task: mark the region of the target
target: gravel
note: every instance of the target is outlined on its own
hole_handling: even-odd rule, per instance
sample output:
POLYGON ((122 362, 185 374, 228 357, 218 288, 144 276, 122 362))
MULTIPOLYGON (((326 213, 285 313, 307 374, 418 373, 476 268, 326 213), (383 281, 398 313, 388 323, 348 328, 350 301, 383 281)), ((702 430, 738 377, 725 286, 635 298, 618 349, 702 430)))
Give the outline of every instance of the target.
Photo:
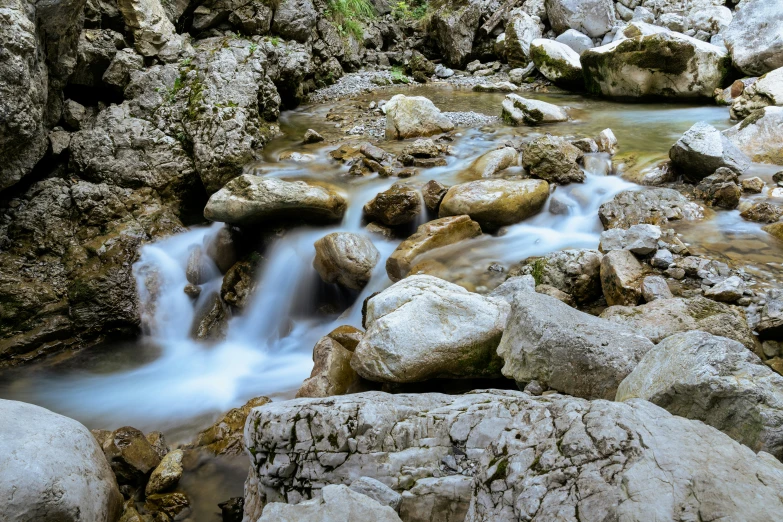
POLYGON ((488 125, 498 124, 501 121, 499 116, 491 116, 474 112, 447 112, 442 113, 447 117, 458 127, 480 127, 488 125))

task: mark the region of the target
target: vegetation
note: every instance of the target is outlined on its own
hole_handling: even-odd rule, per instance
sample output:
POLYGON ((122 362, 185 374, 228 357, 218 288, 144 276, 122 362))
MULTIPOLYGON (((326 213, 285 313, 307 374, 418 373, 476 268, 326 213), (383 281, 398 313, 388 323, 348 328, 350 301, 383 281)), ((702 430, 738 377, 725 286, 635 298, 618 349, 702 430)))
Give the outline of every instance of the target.
POLYGON ((393 6, 392 13, 393 17, 398 20, 420 20, 424 18, 428 11, 428 4, 426 0, 411 0, 411 2, 399 1, 393 6))
POLYGON ((363 23, 376 18, 376 13, 371 3, 367 0, 329 0, 326 14, 337 26, 343 36, 351 34, 357 38, 361 38, 363 31, 363 23))
POLYGON ((402 83, 406 84, 411 82, 405 73, 405 69, 401 66, 393 66, 391 70, 392 79, 393 83, 402 83))

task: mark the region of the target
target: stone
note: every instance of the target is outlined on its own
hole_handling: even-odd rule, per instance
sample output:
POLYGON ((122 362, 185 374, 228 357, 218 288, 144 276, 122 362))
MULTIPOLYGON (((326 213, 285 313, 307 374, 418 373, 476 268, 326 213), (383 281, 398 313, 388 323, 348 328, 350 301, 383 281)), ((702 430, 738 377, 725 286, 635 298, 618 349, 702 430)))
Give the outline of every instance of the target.
POLYGON ((281 0, 276 6, 272 26, 272 31, 284 38, 304 43, 310 38, 317 21, 318 12, 313 4, 312 0, 281 0))
POLYGON ((532 258, 525 260, 519 269, 510 271, 510 276, 521 275, 531 275, 534 279, 536 286, 547 285, 555 288, 572 297, 579 304, 585 304, 596 300, 601 294, 600 268, 602 256, 601 252, 587 249, 583 250, 567 249, 548 254, 542 257, 532 258))
POLYGON ((592 40, 589 36, 574 29, 568 29, 557 37, 555 41, 566 45, 578 54, 578 55, 585 51, 594 47, 592 40))
POLYGON ((535 125, 568 121, 568 114, 561 107, 538 100, 527 99, 515 94, 508 94, 502 103, 502 115, 503 121, 510 125, 518 126, 523 125, 535 125))
POLYGON ((466 215, 461 215, 437 219, 419 226, 416 232, 401 243, 398 246, 386 261, 386 270, 390 280, 396 282, 406 277, 415 263, 418 257, 432 250, 472 238, 480 236, 482 232, 479 224, 466 215))
POLYGON ((593 94, 623 98, 661 97, 670 98, 711 98, 716 88, 722 87, 729 70, 730 60, 725 50, 679 33, 663 32, 655 34, 616 41, 584 52, 581 57, 586 89, 593 94))
POLYGON ((659 249, 650 260, 651 266, 662 269, 667 269, 673 262, 673 256, 672 252, 667 249, 659 249))
POLYGON ((741 93, 732 100, 730 112, 731 118, 737 120, 741 120, 747 117, 755 111, 768 106, 783 106, 783 67, 781 67, 761 76, 757 81, 745 87, 741 93))
POLYGON ((703 210, 699 205, 689 201, 682 194, 675 190, 666 188, 648 188, 639 191, 629 190, 618 193, 612 200, 601 205, 599 209, 599 216, 605 229, 616 228, 628 228, 633 225, 646 223, 661 226, 665 225, 670 221, 689 221, 703 219, 703 210))
POLYGON ((426 183, 422 189, 422 194, 425 205, 430 211, 437 212, 441 202, 448 190, 448 187, 435 180, 431 180, 426 183))
POLYGON ((741 122, 733 127, 722 132, 740 150, 754 162, 783 165, 783 107, 769 106, 754 112, 741 122))
POLYGON ((762 363, 759 358, 738 342, 699 331, 674 334, 665 339, 645 355, 631 374, 623 381, 618 389, 616 400, 621 401, 638 398, 650 401, 675 415, 701 421, 720 430, 755 452, 764 451, 780 459, 783 455, 783 378, 762 363))
POLYGON ((536 292, 555 298, 571 307, 576 307, 576 304, 572 296, 556 288, 549 285, 538 285, 534 288, 536 292))
POLYGON ((179 514, 189 507, 189 500, 185 494, 180 492, 171 492, 167 493, 149 495, 145 497, 145 509, 149 512, 160 512, 169 519, 173 519, 179 514))
POLYGON ((351 367, 350 363, 353 353, 332 337, 328 335, 319 340, 313 350, 314 367, 309 378, 304 381, 297 393, 296 397, 325 397, 345 394, 356 384, 358 377, 356 373, 351 367))
POLYGON ((485 179, 458 185, 450 188, 441 202, 439 213, 439 217, 466 215, 481 225, 483 231, 492 231, 500 227, 518 223, 539 212, 549 196, 549 184, 544 180, 517 180, 485 179))
POLYGON ((727 305, 699 296, 688 299, 678 298, 658 300, 637 307, 617 306, 608 307, 601 315, 602 318, 625 326, 657 343, 676 333, 699 330, 736 340, 751 350, 755 349, 755 340, 742 312, 727 305))
POLYGON ((68 149, 70 145, 71 133, 63 130, 54 130, 49 133, 49 137, 50 147, 53 155, 58 156, 68 149))
POLYGON ((168 58, 172 54, 176 55, 183 45, 182 38, 177 34, 174 26, 168 18, 160 0, 118 0, 117 5, 123 16, 126 25, 133 33, 133 40, 136 51, 143 56, 148 57, 159 56, 168 58))
POLYGON ((373 270, 380 257, 380 253, 368 237, 354 233, 342 232, 337 232, 326 235, 314 243, 316 254, 312 265, 326 284, 338 284, 346 288, 354 290, 361 290, 369 281, 372 276, 373 270))
POLYGON ((741 180, 741 187, 743 192, 748 193, 761 193, 766 185, 764 181, 758 177, 754 177, 741 180))
POLYGON ((718 168, 728 168, 740 175, 750 167, 750 159, 743 153, 725 136, 711 125, 705 122, 698 122, 691 127, 672 147, 669 152, 669 156, 679 172, 692 182, 698 181, 714 173, 718 168))
POLYGON ((601 262, 601 281, 604 296, 609 306, 620 305, 632 306, 637 304, 641 297, 640 285, 643 274, 641 265, 633 254, 627 250, 613 250, 604 255, 601 262))
POLYGON ((402 502, 402 495, 398 493, 380 481, 371 477, 364 477, 359 478, 351 483, 350 489, 367 496, 378 502, 382 505, 388 506, 395 510, 395 512, 399 512, 400 506, 402 502))
POLYGON ((598 147, 598 151, 611 155, 615 155, 617 152, 619 147, 618 140, 611 129, 608 128, 601 131, 596 138, 596 142, 598 147))
MULTIPOLYGON (((509 64, 512 68, 523 67, 527 65, 530 61, 530 46, 531 42, 538 38, 542 38, 542 34, 538 19, 525 12, 523 8, 516 8, 511 11, 506 26, 505 53, 509 64)), ((514 81, 513 83, 522 83, 514 81)))
POLYGON ((101 87, 102 77, 118 51, 127 47, 123 35, 110 29, 83 29, 80 35, 77 50, 77 63, 69 80, 69 84, 91 87, 101 87))
POLYGON ((155 431, 147 433, 146 438, 161 459, 163 459, 169 451, 164 435, 158 431, 155 431))
POLYGON ((434 158, 440 155, 441 151, 432 139, 427 138, 425 139, 418 139, 403 149, 403 154, 411 155, 416 158, 434 158))
POLYGON ((428 98, 417 96, 407 96, 399 94, 392 97, 383 108, 386 114, 386 138, 399 140, 416 137, 425 137, 450 131, 454 129, 454 125, 428 98))
POLYGON ((233 497, 226 501, 217 505, 221 510, 222 522, 242 522, 244 510, 244 497, 233 497))
POLYGON ((303 143, 308 144, 316 143, 324 141, 326 139, 316 131, 312 129, 308 129, 305 133, 303 139, 303 143))
POLYGON ((220 291, 220 297, 226 304, 236 309, 241 310, 246 307, 257 286, 256 276, 256 272, 260 259, 256 256, 252 256, 248 259, 239 261, 232 266, 224 275, 220 291))
POLYGON ((115 430, 103 445, 103 451, 120 485, 144 485, 152 471, 160 464, 161 459, 157 452, 152 446, 141 431, 131 427, 125 427, 115 430))
POLYGON ((774 520, 783 507, 778 494, 782 480, 780 464, 765 452, 758 455, 710 426, 673 415, 647 401, 631 400, 627 402, 589 401, 558 395, 534 397, 522 392, 495 390, 458 395, 365 393, 326 399, 300 399, 274 403, 255 410, 248 422, 248 446, 251 450, 251 464, 245 492, 246 520, 258 520, 266 502, 296 502, 319 497, 325 484, 351 484, 358 476, 371 476, 403 494, 401 512, 412 516, 403 520, 443 520, 444 508, 451 520, 519 520, 514 504, 529 519, 550 520, 566 515, 584 520, 647 520, 652 513, 663 521, 692 510, 709 519, 722 517, 732 520, 774 520), (578 488, 597 492, 586 499, 571 493, 578 488), (313 484, 305 492, 300 485, 313 484))
POLYGON ((757 203, 744 210, 739 215, 746 220, 761 223, 774 223, 778 221, 783 214, 783 207, 764 201, 764 202, 757 203))
POLYGON ((0 520, 30 522, 75 522, 90 521, 112 522, 120 516, 123 500, 112 472, 96 440, 87 428, 76 421, 30 404, 0 399, 0 467, 4 471, 0 475, 0 520))
POLYGON ((497 351, 504 362, 502 370, 503 375, 518 382, 525 383, 535 380, 543 386, 569 395, 590 399, 612 399, 620 382, 630 373, 644 354, 653 346, 651 342, 629 329, 615 326, 609 322, 579 311, 549 296, 533 292, 518 292, 513 300, 507 324, 497 351))
POLYGON ((782 241, 783 241, 783 223, 779 222, 775 222, 777 223, 770 224, 763 227, 762 226, 762 230, 782 241))
POLYGON ((182 461, 184 454, 183 449, 176 449, 166 454, 161 460, 160 464, 154 469, 146 486, 145 494, 149 496, 158 493, 162 493, 171 490, 178 484, 183 472, 182 461))
POLYGON ((489 83, 485 83, 474 86, 473 89, 474 92, 494 93, 505 93, 514 92, 518 90, 518 86, 510 82, 501 81, 499 82, 489 83))
POLYGON ((663 277, 659 276, 648 276, 643 279, 640 287, 643 299, 647 303, 661 299, 668 299, 673 298, 672 293, 663 277))
POLYGON ((473 51, 473 45, 475 36, 479 27, 479 20, 482 14, 482 10, 476 2, 467 2, 464 4, 456 5, 449 9, 438 9, 434 11, 429 25, 446 64, 452 67, 461 68, 466 64, 473 51))
POLYGON ((695 189, 694 194, 704 200, 707 205, 727 209, 735 209, 739 204, 742 191, 740 187, 737 183, 738 179, 737 173, 733 170, 725 167, 721 167, 713 174, 702 179, 695 189))
MULTIPOLYGON (((267 5, 262 0, 252 0, 248 2, 233 0, 206 0, 197 6, 192 14, 193 28, 197 31, 205 31, 212 28, 229 25, 242 34, 247 36, 268 34, 270 30, 274 13, 273 10, 274 6, 267 5)), ((306 13, 303 17, 303 22, 307 18, 306 13)), ((290 13, 281 16, 291 16, 290 13)))
POLYGON ((584 153, 576 147, 563 138, 547 135, 531 141, 525 148, 522 155, 522 164, 532 176, 542 179, 550 183, 563 185, 573 182, 584 182, 585 174, 577 162, 583 157, 584 153))
POLYGON ((211 221, 218 221, 238 225, 251 225, 278 219, 293 218, 318 223, 340 220, 348 207, 344 197, 334 189, 326 185, 317 185, 302 181, 286 181, 275 178, 262 178, 246 174, 232 180, 210 197, 204 211, 205 218, 211 221))
POLYGON ((724 41, 731 54, 733 65, 747 75, 758 76, 783 66, 783 6, 774 2, 770 3, 763 0, 748 0, 737 10, 729 25, 723 32, 724 41))
POLYGON ((84 106, 73 100, 67 99, 63 104, 63 120, 67 127, 74 131, 80 129, 84 126, 86 126, 88 117, 87 112, 84 106))
POLYGON ((366 333, 355 350, 351 365, 361 377, 371 381, 393 383, 417 382, 435 378, 464 378, 495 377, 499 375, 501 363, 495 352, 503 331, 509 306, 502 300, 473 294, 461 287, 438 278, 425 275, 412 275, 396 283, 368 300, 366 307, 366 333))
POLYGON ((662 237, 660 226, 645 224, 631 226, 627 229, 616 228, 607 230, 602 233, 600 239, 599 248, 602 252, 606 252, 614 250, 628 250, 637 255, 647 255, 658 250, 658 240, 662 237))
POLYGON ((421 212, 421 196, 414 188, 404 185, 396 184, 387 190, 378 194, 364 206, 364 213, 368 218, 377 220, 385 225, 392 226, 402 225, 414 221, 421 212))
POLYGON ((266 505, 258 522, 299 522, 305 520, 316 522, 330 522, 334 521, 359 522, 370 520, 381 522, 401 522, 400 516, 390 507, 382 505, 375 500, 344 485, 328 485, 322 489, 320 498, 301 502, 294 505, 282 503, 271 503, 266 505))
POLYGON ((612 28, 615 22, 614 3, 610 0, 546 0, 545 5, 550 24, 557 34, 563 33, 569 29, 575 29, 593 38, 600 38, 612 28))
POLYGON ((521 85, 525 83, 526 79, 532 76, 536 72, 535 66, 531 61, 527 66, 523 67, 514 68, 509 71, 509 80, 516 85, 521 85))
POLYGON ((127 87, 131 80, 131 76, 134 72, 143 70, 144 66, 144 57, 136 52, 131 48, 124 48, 116 52, 103 73, 102 80, 103 82, 119 91, 123 91, 127 87))
POLYGON ((469 178, 470 180, 495 177, 496 174, 510 167, 518 164, 519 156, 515 148, 506 146, 499 149, 492 150, 480 156, 461 174, 461 178, 469 178))
POLYGON ((250 400, 241 407, 230 410, 210 426, 199 433, 193 443, 188 446, 203 449, 216 456, 223 456, 242 455, 245 451, 243 432, 247 417, 252 409, 269 403, 270 399, 266 397, 257 397, 250 400))
POLYGON ((530 56, 536 67, 542 75, 552 82, 568 87, 579 87, 583 85, 583 77, 579 54, 565 44, 550 39, 539 38, 530 43, 530 56))
POLYGON ((716 284, 704 293, 705 297, 722 302, 731 303, 736 301, 743 297, 746 287, 743 280, 737 276, 731 276, 716 284))
POLYGON ((441 64, 437 64, 435 70, 435 77, 442 79, 446 79, 454 76, 455 72, 453 69, 446 67, 441 64))

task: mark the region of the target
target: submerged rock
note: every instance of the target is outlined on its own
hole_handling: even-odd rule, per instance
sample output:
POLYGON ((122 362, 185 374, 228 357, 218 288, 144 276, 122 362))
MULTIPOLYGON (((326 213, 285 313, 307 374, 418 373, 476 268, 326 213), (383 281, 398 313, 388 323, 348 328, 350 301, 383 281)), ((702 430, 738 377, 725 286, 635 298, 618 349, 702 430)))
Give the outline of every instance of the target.
POLYGON ((313 263, 314 267, 324 282, 330 284, 336 283, 346 288, 360 291, 369 282, 374 268, 380 258, 380 254, 370 239, 365 236, 344 232, 329 234, 316 241, 314 246, 316 253, 313 263))
POLYGON ((548 182, 564 185, 573 182, 585 182, 585 173, 577 162, 584 156, 583 152, 563 138, 547 135, 536 139, 528 144, 523 151, 522 164, 532 176, 542 179, 548 182))
POLYGON ((599 216, 605 229, 618 228, 628 228, 633 225, 646 223, 661 226, 665 225, 671 220, 697 220, 703 218, 703 210, 698 204, 691 202, 676 190, 665 188, 650 188, 637 191, 629 190, 618 193, 612 200, 601 205, 599 209, 599 216))
POLYGON ((679 172, 692 182, 698 181, 714 173, 720 168, 727 168, 740 175, 750 167, 750 159, 742 152, 725 136, 711 125, 705 122, 698 122, 691 127, 672 147, 669 152, 669 156, 679 172))
POLYGON ((584 82, 579 54, 573 50, 567 45, 553 40, 545 39, 535 39, 530 46, 530 55, 533 62, 541 74, 552 82, 566 86, 578 87, 582 86, 584 82))
POLYGON ((724 41, 731 54, 734 65, 745 74, 758 76, 783 66, 783 5, 777 2, 770 2, 763 0, 748 0, 742 4, 735 14, 729 25, 723 32, 724 41))
POLYGON ((453 130, 455 125, 428 99, 423 97, 411 97, 400 94, 393 96, 383 107, 386 114, 386 139, 400 139, 429 136, 453 130))
POLYGON ((508 124, 517 126, 522 125, 535 125, 568 121, 568 115, 563 109, 555 105, 537 100, 527 99, 515 94, 508 94, 502 104, 502 119, 508 124))
POLYGON ((783 107, 770 106, 754 112, 741 122, 733 127, 724 131, 724 135, 740 150, 755 162, 783 165, 783 107))

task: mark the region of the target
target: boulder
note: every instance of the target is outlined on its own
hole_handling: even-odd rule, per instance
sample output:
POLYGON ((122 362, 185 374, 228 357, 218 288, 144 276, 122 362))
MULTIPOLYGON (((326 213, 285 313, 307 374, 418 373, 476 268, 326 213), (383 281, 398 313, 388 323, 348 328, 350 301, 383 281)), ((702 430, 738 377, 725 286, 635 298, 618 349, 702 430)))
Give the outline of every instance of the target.
POLYGON ((661 230, 659 226, 644 224, 630 226, 628 229, 615 228, 604 231, 600 237, 599 249, 603 252, 608 252, 614 250, 628 250, 635 254, 642 255, 647 255, 658 250, 658 241, 661 237, 661 230))
POLYGON ((361 377, 372 381, 395 383, 417 382, 435 378, 464 378, 495 377, 499 375, 501 362, 496 353, 508 312, 508 304, 501 299, 491 298, 471 293, 459 286, 431 276, 423 275, 411 275, 368 300, 366 307, 366 333, 355 350, 351 365, 361 377))
POLYGON ((4 471, 0 475, 0 519, 7 521, 30 522, 113 522, 120 516, 123 500, 112 472, 95 438, 84 426, 76 421, 30 404, 0 399, 0 468, 4 471))
POLYGON ((326 235, 314 243, 316 253, 313 265, 323 281, 328 284, 338 284, 346 288, 354 290, 360 290, 369 282, 375 266, 380 258, 380 254, 370 239, 365 236, 353 233, 343 232, 337 232, 326 235))
POLYGON ((422 194, 423 200, 427 209, 437 213, 441 202, 449 188, 435 180, 431 180, 426 183, 422 189, 422 194))
POLYGON ((145 489, 145 494, 149 496, 158 493, 162 493, 171 490, 178 484, 183 472, 182 461, 184 454, 183 449, 177 449, 168 453, 162 458, 160 463, 152 473, 145 489))
POLYGON ((568 87, 581 87, 584 82, 579 54, 567 45, 553 40, 539 38, 530 43, 530 56, 536 67, 542 75, 552 82, 568 87))
POLYGON ((248 415, 253 408, 269 403, 270 399, 266 397, 258 397, 249 400, 246 404, 238 408, 231 409, 213 424, 199 433, 193 443, 189 446, 205 450, 216 456, 234 456, 244 454, 245 450, 243 431, 248 415))
POLYGON ((549 21, 554 31, 559 34, 571 29, 575 29, 593 38, 603 37, 613 26, 616 20, 615 15, 614 3, 610 0, 546 0, 545 4, 549 21))
POLYGON ((647 276, 642 280, 641 287, 641 291, 644 301, 648 303, 656 300, 673 298, 672 293, 663 277, 659 276, 647 276))
POLYGON ((467 215, 461 215, 442 218, 420 225, 415 233, 401 243, 386 261, 386 270, 389 277, 393 282, 399 281, 407 276, 418 257, 427 252, 443 246, 449 245, 481 235, 481 227, 467 215))
POLYGON ((764 0, 747 0, 737 10, 730 24, 723 32, 724 41, 731 54, 733 65, 747 75, 758 76, 783 66, 783 5, 776 2, 768 2, 764 0))
POLYGON ((520 222, 540 211, 549 196, 549 184, 544 180, 515 180, 487 179, 461 184, 450 188, 441 202, 439 213, 440 217, 467 215, 481 225, 482 229, 488 231, 520 222))
POLYGON ((183 38, 177 34, 173 23, 169 20, 160 0, 118 0, 117 5, 123 16, 126 26, 132 31, 134 46, 137 52, 143 56, 148 57, 158 56, 168 62, 175 61, 183 45, 183 38))
POLYGON ((627 250, 612 250, 603 256, 600 271, 603 293, 608 305, 636 305, 641 297, 641 282, 643 275, 643 268, 631 251, 627 250))
POLYGON ((254 410, 248 421, 247 438, 251 462, 245 493, 245 519, 258 520, 266 502, 295 502, 318 497, 326 484, 351 484, 357 477, 371 476, 402 494, 401 515, 402 520, 510 521, 522 518, 549 520, 564 518, 588 520, 648 520, 651 514, 661 520, 675 519, 683 512, 696 512, 705 519, 774 520, 783 507, 779 494, 783 478, 780 462, 766 454, 758 455, 710 426, 672 415, 647 401, 633 400, 624 403, 585 400, 557 395, 534 397, 522 392, 494 390, 457 395, 365 393, 325 399, 298 399, 273 403, 254 410), (572 494, 577 489, 595 492, 587 497, 572 494))
POLYGON ((367 496, 375 500, 381 504, 386 505, 399 512, 402 496, 388 486, 376 479, 369 477, 361 477, 350 484, 350 489, 367 496))
POLYGON ((776 223, 783 215, 783 207, 764 201, 762 201, 751 206, 740 213, 740 216, 746 220, 761 223, 776 223))
MULTIPOLYGON (((270 30, 274 12, 274 5, 268 5, 262 0, 205 0, 198 5, 193 13, 193 28, 197 31, 205 31, 211 28, 229 24, 244 35, 266 35, 270 30)), ((297 29, 296 23, 291 23, 291 16, 296 15, 290 12, 291 3, 283 7, 285 12, 281 13, 281 20, 280 25, 287 25, 294 33, 297 29)), ((308 12, 303 12, 299 22, 305 24, 309 23, 308 12)))
POLYGON ((137 53, 131 48, 126 48, 117 51, 103 73, 102 80, 104 83, 114 88, 118 91, 123 91, 131 81, 131 74, 144 68, 144 57, 137 53))
POLYGON ((600 269, 602 254, 595 250, 584 250, 568 249, 550 253, 542 257, 526 259, 518 270, 512 270, 509 275, 530 275, 534 278, 536 286, 548 285, 570 296, 579 304, 589 303, 597 299, 601 294, 600 269))
POLYGON ((698 204, 691 202, 679 192, 673 189, 663 188, 649 188, 638 191, 629 190, 618 193, 612 200, 601 205, 599 209, 599 216, 605 229, 618 228, 628 228, 633 225, 646 223, 661 226, 665 225, 670 221, 680 220, 689 221, 703 218, 703 209, 698 204))
POLYGON ((357 384, 358 376, 351 366, 350 363, 355 347, 350 345, 346 347, 333 337, 331 333, 318 341, 313 350, 313 357, 314 365, 310 377, 304 381, 297 393, 296 397, 325 397, 345 394, 357 384))
POLYGON ((618 41, 585 51, 581 56, 586 89, 591 93, 623 98, 659 97, 670 98, 711 98, 716 88, 722 87, 729 71, 730 61, 725 50, 679 33, 664 32, 645 36, 641 36, 618 41))
POLYGON ((368 218, 377 220, 388 226, 395 226, 410 223, 421 213, 421 196, 416 190, 409 186, 399 184, 395 184, 387 190, 378 194, 374 198, 364 205, 363 211, 368 218))
POLYGON ((547 135, 531 141, 523 150, 522 164, 532 176, 542 179, 550 183, 563 185, 573 182, 585 182, 585 173, 577 162, 584 156, 583 152, 563 138, 547 135))
POLYGON ((313 4, 312 0, 282 0, 276 4, 272 26, 272 31, 283 38, 300 42, 306 42, 311 36, 316 25, 318 12, 313 4))
POLYGON ((101 83, 105 72, 118 51, 126 47, 125 39, 120 33, 107 29, 85 29, 80 34, 77 50, 77 63, 69 80, 69 84, 91 87, 102 87, 101 83))
POLYGON ((127 426, 118 429, 111 433, 102 444, 103 451, 120 485, 140 486, 145 483, 153 471, 161 462, 160 456, 142 432, 132 427, 127 426))
POLYGON ((347 207, 345 199, 335 189, 302 181, 286 181, 275 178, 263 178, 246 174, 232 180, 210 197, 204 211, 205 219, 239 225, 251 225, 277 219, 293 218, 319 223, 341 219, 347 207))
POLYGON ((601 317, 629 328, 657 343, 676 333, 699 330, 738 341, 752 351, 755 347, 755 340, 741 310, 697 295, 691 299, 677 298, 658 300, 637 307, 619 306, 611 306, 602 313, 601 317))
MULTIPOLYGON (((592 39, 585 34, 574 29, 568 29, 557 37, 555 41, 566 45, 569 47, 579 55, 583 52, 594 47, 592 39)), ((581 69, 581 63, 580 65, 580 71, 581 69)))
POLYGON ((561 107, 538 100, 527 99, 515 94, 508 94, 502 104, 502 119, 508 124, 517 126, 522 125, 535 125, 568 121, 568 115, 561 107))
POLYGON ((510 167, 518 164, 519 156, 515 148, 506 146, 501 148, 490 151, 482 155, 478 158, 461 174, 461 178, 469 178, 470 180, 493 177, 498 173, 510 167))
POLYGON ((506 29, 505 52, 509 65, 513 67, 525 67, 530 61, 530 44, 536 39, 541 38, 542 34, 538 19, 525 12, 523 8, 518 8, 510 11, 506 29))
POLYGON ((386 114, 386 139, 403 139, 415 137, 424 137, 454 130, 454 125, 429 99, 418 96, 407 96, 399 94, 392 97, 390 101, 385 104, 383 108, 386 114))
POLYGON ((732 119, 741 120, 747 117, 753 112, 768 106, 783 106, 783 66, 762 76, 755 82, 744 89, 741 94, 732 100, 730 112, 732 119))
POLYGON ((691 127, 672 147, 669 152, 669 156, 675 166, 689 181, 696 182, 714 173, 718 168, 728 168, 740 175, 750 167, 750 159, 742 152, 725 136, 711 125, 705 122, 698 122, 691 127))
POLYGON ((743 280, 738 276, 731 276, 716 284, 711 288, 706 291, 704 296, 717 301, 731 303, 736 301, 743 297, 746 287, 743 280))
POLYGON ((783 377, 773 371, 743 345, 733 340, 698 331, 674 334, 665 339, 645 355, 631 374, 627 376, 618 389, 616 400, 621 401, 638 398, 650 401, 675 415, 702 421, 720 430, 756 452, 764 451, 780 459, 783 455, 783 377))
POLYGON ((371 498, 344 485, 329 485, 322 488, 320 498, 301 502, 294 505, 282 503, 271 503, 266 505, 258 522, 299 522, 305 520, 315 522, 364 522, 368 520, 383 522, 401 522, 400 516, 390 507, 383 505, 371 498))
POLYGON ((434 11, 430 24, 431 29, 434 33, 435 39, 447 64, 453 67, 462 68, 467 62, 473 51, 473 42, 479 26, 479 20, 482 14, 482 10, 478 2, 466 2, 447 9, 438 9, 434 11))
POLYGON ((707 205, 727 209, 735 209, 739 204, 742 190, 738 184, 738 174, 732 169, 725 167, 721 167, 715 173, 704 178, 696 187, 694 194, 698 197, 704 200, 707 205))
POLYGON ((741 151, 749 157, 753 162, 783 165, 783 107, 769 106, 751 113, 747 118, 735 126, 723 131, 725 136, 741 151))

